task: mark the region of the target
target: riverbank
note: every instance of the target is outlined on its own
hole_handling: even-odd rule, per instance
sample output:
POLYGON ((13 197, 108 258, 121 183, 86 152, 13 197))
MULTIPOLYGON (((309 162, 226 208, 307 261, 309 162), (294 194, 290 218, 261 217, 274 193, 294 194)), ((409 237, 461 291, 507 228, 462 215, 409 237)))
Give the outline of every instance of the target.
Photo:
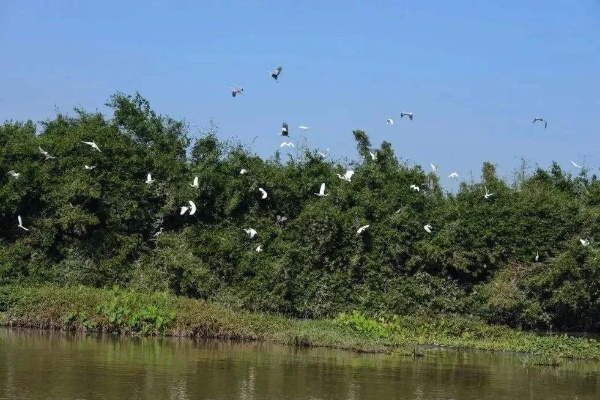
POLYGON ((51 286, 29 287, 3 286, 0 290, 0 325, 18 327, 89 332, 106 332, 133 335, 156 335, 266 341, 301 346, 315 346, 337 348, 363 352, 382 352, 402 354, 419 354, 419 346, 431 345, 494 351, 507 351, 533 354, 551 358, 553 362, 561 358, 600 360, 600 343, 592 339, 571 337, 566 335, 547 337, 499 326, 491 326, 475 318, 457 316, 415 317, 396 316, 388 320, 369 318, 357 312, 339 315, 336 319, 320 320, 301 320, 234 310, 218 304, 159 293, 143 293, 120 290, 106 290, 83 287, 60 288, 51 286))

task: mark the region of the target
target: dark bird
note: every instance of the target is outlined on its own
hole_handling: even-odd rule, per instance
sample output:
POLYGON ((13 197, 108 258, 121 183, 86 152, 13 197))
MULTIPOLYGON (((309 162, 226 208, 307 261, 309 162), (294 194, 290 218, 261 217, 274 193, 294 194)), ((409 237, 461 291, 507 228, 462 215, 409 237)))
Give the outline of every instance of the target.
POLYGON ((544 119, 540 117, 536 117, 536 119, 535 117, 532 123, 534 123, 538 121, 544 122, 544 126, 546 130, 547 126, 547 121, 544 119))
POLYGON ((288 128, 288 124, 285 122, 283 122, 281 131, 281 135, 284 136, 288 136, 289 133, 288 128))
POLYGON ((401 114, 401 118, 405 117, 403 116, 408 116, 410 120, 413 120, 413 113, 411 112, 402 112, 401 114))
POLYGON ((269 72, 272 78, 274 78, 277 83, 278 83, 278 78, 282 70, 282 68, 280 65, 276 70, 272 72, 270 70, 269 72))
POLYGON ((244 91, 243 87, 232 87, 231 89, 232 97, 236 97, 237 94, 242 94, 244 91))

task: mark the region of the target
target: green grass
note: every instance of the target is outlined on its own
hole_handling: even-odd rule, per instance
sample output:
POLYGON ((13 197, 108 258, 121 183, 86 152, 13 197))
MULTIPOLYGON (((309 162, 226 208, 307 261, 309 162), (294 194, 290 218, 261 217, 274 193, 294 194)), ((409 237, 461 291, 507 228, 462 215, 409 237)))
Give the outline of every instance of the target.
POLYGON ((158 335, 268 341, 299 346, 318 346, 340 348, 364 352, 387 352, 402 356, 422 356, 421 345, 527 353, 546 357, 557 362, 564 358, 600 360, 600 344, 595 340, 571 337, 567 335, 548 337, 500 326, 491 326, 476 318, 456 316, 423 317, 395 316, 386 320, 370 318, 358 312, 339 315, 336 319, 313 320, 300 320, 230 309, 218 304, 159 293, 144 293, 121 290, 106 290, 83 287, 60 288, 51 286, 29 287, 3 286, 0 290, 0 324, 5 326, 115 333, 134 335, 158 335))

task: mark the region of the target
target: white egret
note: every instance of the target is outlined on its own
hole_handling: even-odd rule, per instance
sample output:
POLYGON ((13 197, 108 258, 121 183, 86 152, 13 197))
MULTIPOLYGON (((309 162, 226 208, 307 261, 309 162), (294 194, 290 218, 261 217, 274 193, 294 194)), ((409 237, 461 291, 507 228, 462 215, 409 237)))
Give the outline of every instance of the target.
POLYGON ((588 239, 580 239, 581 244, 585 247, 589 245, 590 243, 588 239))
POLYGON ((329 152, 329 148, 327 148, 325 152, 322 151, 318 153, 324 158, 327 157, 329 152))
POLYGON ((583 167, 580 165, 571 160, 572 165, 576 168, 582 169, 583 167))
POLYGON ((433 173, 437 172, 438 168, 438 165, 436 164, 430 163, 431 169, 432 167, 432 172, 435 172, 433 173))
POLYGON ((101 151, 98 146, 94 141, 89 142, 87 141, 83 141, 81 142, 90 146, 94 149, 100 152, 102 152, 101 151))
POLYGON ((194 215, 197 209, 195 203, 192 201, 188 201, 188 202, 190 205, 190 210, 189 215, 194 215))
POLYGON ((542 122, 544 122, 544 127, 546 130, 547 126, 547 121, 543 118, 539 117, 535 117, 532 123, 535 123, 539 121, 542 122))
POLYGON ((459 176, 457 172, 455 171, 448 175, 448 178, 452 178, 457 179, 459 176))
POLYGON ((339 174, 336 174, 339 178, 345 180, 349 182, 351 182, 351 179, 354 173, 354 171, 352 170, 347 170, 343 176, 339 174))
POLYGON ((304 131, 311 129, 309 127, 302 125, 297 128, 304 131))
POLYGON ((408 116, 410 120, 413 120, 413 113, 411 112, 402 112, 401 114, 401 118, 405 117, 403 116, 408 116))
POLYGON ((539 254, 536 250, 535 262, 538 262, 539 260, 539 254))
POLYGON ((369 152, 372 160, 376 160, 377 158, 377 151, 373 152, 369 152))
POLYGON ((262 246, 260 245, 256 247, 255 250, 257 252, 263 252, 262 246))
POLYGON ((290 142, 282 142, 280 146, 281 147, 295 147, 294 143, 290 142))
POLYGON ((163 234, 163 229, 165 228, 161 227, 160 226, 160 230, 156 232, 153 236, 154 238, 158 238, 159 236, 163 234))
POLYGON ((50 159, 54 159, 57 157, 52 156, 46 151, 40 147, 37 148, 39 148, 39 152, 44 155, 46 160, 50 159))
POLYGON ((191 187, 198 188, 199 186, 199 177, 197 176, 195 176, 192 184, 190 184, 191 187))
POLYGON ((431 233, 432 231, 432 226, 430 224, 426 224, 425 226, 424 224, 424 229, 427 233, 431 233))
POLYGON ((366 225, 362 226, 358 229, 356 233, 359 234, 360 234, 370 226, 371 225, 366 225))
POLYGON ((256 230, 252 228, 247 228, 249 229, 243 229, 249 236, 251 239, 255 237, 257 235, 257 231, 256 230))
POLYGON ((12 170, 7 173, 7 174, 16 179, 18 179, 20 177, 21 173, 18 173, 13 170, 12 170))
POLYGON ((281 224, 281 223, 285 222, 288 218, 285 216, 277 215, 276 220, 277 218, 277 222, 281 224))
POLYGON ((260 198, 265 199, 266 199, 268 195, 266 191, 262 188, 257 189, 262 193, 262 197, 260 198))
POLYGON ((419 186, 412 184, 411 183, 410 188, 413 190, 419 192, 420 190, 419 186))
POLYGON ((282 67, 280 66, 274 71, 269 71, 269 73, 274 80, 278 83, 278 78, 282 70, 282 67))
POLYGON ((248 173, 248 170, 246 169, 241 169, 240 171, 240 175, 243 175, 248 173))
POLYGON ((484 198, 487 199, 494 195, 494 193, 490 193, 487 188, 488 187, 484 186, 485 190, 484 198))
POLYGON ((183 215, 188 211, 189 207, 185 206, 181 206, 180 209, 180 215, 183 215))
POLYGON ((152 179, 151 174, 152 173, 148 173, 147 176, 147 178, 145 182, 147 184, 152 184, 155 180, 152 179))
POLYGON ((393 125, 394 123, 393 119, 389 118, 388 118, 386 122, 387 122, 388 125, 393 125))
POLYGON ((325 183, 322 183, 320 187, 320 189, 319 193, 315 193, 317 196, 322 197, 328 196, 328 194, 325 194, 325 183))
POLYGON ((91 165, 84 165, 84 169, 87 170, 93 170, 93 169, 97 167, 95 165, 89 166, 91 165))
POLYGON ((29 231, 29 229, 25 228, 22 223, 22 219, 20 215, 18 215, 18 227, 26 231, 29 231))

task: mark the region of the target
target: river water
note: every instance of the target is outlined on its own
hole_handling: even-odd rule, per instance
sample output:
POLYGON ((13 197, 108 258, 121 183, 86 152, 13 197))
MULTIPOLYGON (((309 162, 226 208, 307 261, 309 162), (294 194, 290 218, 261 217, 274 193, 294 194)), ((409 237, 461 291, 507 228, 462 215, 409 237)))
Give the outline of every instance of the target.
POLYGON ((557 368, 524 366, 525 355, 464 351, 430 350, 421 358, 384 355, 369 355, 329 349, 307 349, 252 342, 247 343, 168 338, 126 338, 111 336, 95 337, 58 332, 0 329, 0 399, 379 399, 511 399, 600 399, 600 362, 569 362, 557 368))

